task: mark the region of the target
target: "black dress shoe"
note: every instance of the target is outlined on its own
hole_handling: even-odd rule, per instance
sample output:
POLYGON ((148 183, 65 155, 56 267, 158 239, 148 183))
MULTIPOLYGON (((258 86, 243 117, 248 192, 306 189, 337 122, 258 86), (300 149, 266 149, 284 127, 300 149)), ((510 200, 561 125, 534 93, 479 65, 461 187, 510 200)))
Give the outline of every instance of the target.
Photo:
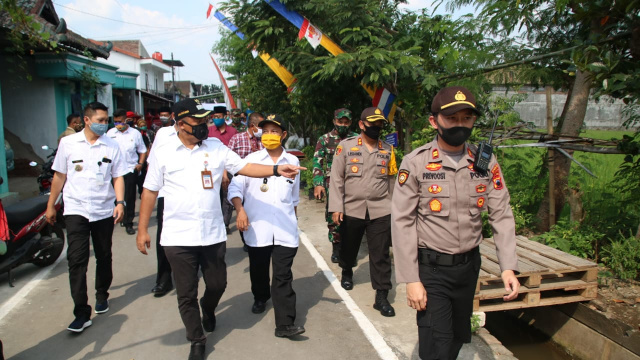
POLYGON ((127 234, 132 235, 136 233, 136 231, 134 230, 132 225, 128 225, 130 226, 126 226, 126 230, 127 234))
POLYGON ((266 307, 266 303, 262 301, 258 300, 255 300, 253 305, 252 308, 252 313, 257 314, 263 313, 265 311, 266 307))
POLYGON ((388 294, 388 290, 376 290, 376 295, 375 302, 373 308, 379 311, 383 316, 387 317, 391 317, 395 316, 394 308, 390 304, 387 298, 388 294))
POLYGON ((287 338, 304 333, 305 331, 304 327, 302 326, 290 325, 282 325, 284 326, 280 326, 276 327, 275 332, 275 336, 278 337, 287 337, 287 338))
POLYGON ((156 297, 161 297, 165 295, 173 289, 173 287, 172 283, 165 283, 161 284, 156 284, 151 291, 154 295, 156 297))
POLYGON ((353 272, 351 269, 345 270, 347 269, 343 269, 342 272, 341 286, 346 290, 352 290, 354 285, 353 280, 353 272))
POLYGON ((189 355, 188 360, 204 360, 205 358, 205 344, 203 343, 192 343, 191 346, 190 354, 189 355))
POLYGON ((200 299, 200 304, 202 311, 202 324, 204 331, 208 332, 212 332, 215 330, 216 324, 216 318, 214 313, 209 313, 205 311, 202 305, 202 299, 200 299))

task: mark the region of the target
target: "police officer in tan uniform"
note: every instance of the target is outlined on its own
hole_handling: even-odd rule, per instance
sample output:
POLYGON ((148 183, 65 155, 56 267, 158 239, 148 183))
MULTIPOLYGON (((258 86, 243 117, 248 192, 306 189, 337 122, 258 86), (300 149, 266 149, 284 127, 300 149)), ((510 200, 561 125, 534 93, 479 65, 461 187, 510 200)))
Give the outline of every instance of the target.
POLYGON ((394 258, 397 283, 407 283, 407 304, 418 311, 419 353, 421 359, 456 359, 463 344, 471 341, 470 321, 473 305, 473 300, 481 262, 479 246, 483 238, 481 212, 488 210, 506 293, 503 299, 507 301, 517 298, 519 289, 515 236, 515 223, 509 202, 510 198, 495 156, 491 157, 489 171, 481 172, 473 166, 476 148, 465 143, 480 112, 476 109, 475 98, 465 87, 448 87, 441 90, 433 99, 429 121, 439 134, 435 140, 418 148, 404 158, 400 168, 392 203, 392 229, 394 258))
POLYGON ((380 311, 383 316, 395 316, 395 311, 387 299, 388 293, 392 286, 391 279, 391 265, 389 249, 391 241, 390 222, 390 204, 394 180, 393 176, 397 173, 397 169, 393 147, 379 139, 382 127, 387 120, 379 109, 373 107, 363 110, 359 124, 361 135, 344 139, 337 147, 332 163, 328 210, 332 215, 332 219, 340 228, 341 245, 339 265, 342 269, 341 287, 350 291, 353 287, 353 268, 363 236, 366 230, 369 251, 371 284, 376 291, 374 308, 380 311))

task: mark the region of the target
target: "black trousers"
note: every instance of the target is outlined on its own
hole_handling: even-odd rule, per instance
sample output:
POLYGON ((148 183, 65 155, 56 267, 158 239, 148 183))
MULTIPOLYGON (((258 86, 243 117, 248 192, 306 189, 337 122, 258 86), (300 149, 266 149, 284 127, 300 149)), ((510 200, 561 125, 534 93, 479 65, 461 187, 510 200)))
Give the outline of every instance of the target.
POLYGON ((275 316, 275 320, 276 326, 293 325, 296 317, 296 294, 293 289, 292 285, 293 277, 291 269, 298 248, 293 248, 277 245, 262 247, 253 247, 249 246, 249 252, 251 288, 255 300, 259 300, 265 302, 272 297, 275 316), (270 287, 269 270, 270 262, 272 265, 273 279, 270 287))
POLYGON ((157 273, 156 284, 172 284, 171 273, 171 266, 166 256, 163 245, 161 246, 160 242, 163 224, 164 201, 164 197, 159 197, 157 201, 157 213, 156 217, 157 221, 156 249, 157 263, 157 273))
POLYGON ((427 292, 427 304, 426 311, 417 311, 417 320, 419 339, 419 355, 422 360, 440 359, 449 360, 456 359, 463 344, 471 342, 471 325, 470 320, 473 310, 473 300, 481 263, 480 254, 477 250, 470 262, 453 266, 446 266, 420 263, 419 268, 420 278, 427 292))
POLYGON ((226 242, 206 246, 165 246, 165 252, 173 270, 177 294, 178 306, 181 317, 186 329, 186 339, 192 342, 206 343, 206 338, 201 323, 201 318, 198 300, 198 271, 201 270, 205 284, 205 291, 201 300, 203 311, 213 314, 226 288, 227 282, 227 273, 225 260, 226 242))
POLYGON ((366 230, 369 253, 370 274, 372 287, 376 290, 388 290, 392 288, 391 277, 391 263, 389 250, 391 243, 390 214, 376 219, 369 219, 368 211, 364 220, 344 215, 343 221, 340 225, 341 246, 340 251, 340 260, 339 265, 344 269, 351 269, 357 258, 357 256, 363 236, 366 230))
POLYGON ((125 188, 124 196, 124 200, 126 203, 125 212, 123 222, 126 226, 132 226, 135 215, 135 205, 137 196, 136 189, 137 175, 134 169, 134 171, 123 176, 125 188))
POLYGON ((114 225, 113 216, 98 221, 90 222, 87 218, 77 215, 65 215, 68 247, 67 254, 70 288, 74 304, 74 313, 76 317, 90 318, 92 309, 88 302, 86 274, 90 255, 90 237, 92 241, 96 260, 95 293, 97 304, 109 298, 108 290, 112 281, 112 236, 114 225))

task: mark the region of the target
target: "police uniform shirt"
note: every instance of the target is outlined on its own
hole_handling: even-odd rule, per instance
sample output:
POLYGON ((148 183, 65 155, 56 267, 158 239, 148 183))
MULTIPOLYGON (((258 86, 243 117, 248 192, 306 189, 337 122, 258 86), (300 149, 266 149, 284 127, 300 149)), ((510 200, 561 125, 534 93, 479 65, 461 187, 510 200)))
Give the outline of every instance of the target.
POLYGON ((129 126, 126 131, 123 132, 114 127, 107 132, 107 136, 115 140, 118 144, 129 171, 132 172, 139 161, 139 154, 147 152, 147 149, 142 138, 141 134, 138 130, 134 129, 129 126))
POLYGON ((336 148, 331 169, 328 213, 341 212, 348 216, 364 220, 368 211, 370 219, 376 219, 390 214, 390 204, 393 187, 393 180, 391 176, 397 173, 396 161, 392 146, 382 141, 378 141, 378 145, 370 153, 360 136, 344 139, 336 148))
MULTIPOLYGON (((298 205, 299 201, 300 175, 298 174, 294 180, 283 177, 277 177, 273 176, 266 178, 267 191, 261 191, 261 187, 264 183, 264 178, 252 178, 244 176, 234 176, 227 192, 229 201, 237 196, 244 201, 244 206, 250 226, 247 231, 243 232, 246 244, 253 247, 261 247, 273 245, 279 245, 287 247, 298 247, 299 243, 297 227, 297 221, 294 207, 298 205)), ((273 166, 274 164, 267 150, 265 149, 250 154, 244 159, 248 162, 273 166)), ((284 151, 276 162, 276 165, 290 164, 298 166, 299 162, 297 157, 284 151)))
POLYGON ((192 149, 187 148, 177 136, 170 136, 164 144, 156 145, 151 155, 144 187, 152 191, 159 191, 162 187, 164 194, 164 204, 163 227, 160 242, 162 246, 206 246, 226 241, 226 232, 222 217, 220 202, 220 188, 224 169, 233 174, 241 170, 247 163, 221 143, 218 139, 210 138, 201 142, 192 149), (205 168, 211 172, 213 188, 204 189, 202 173, 205 168))
POLYGON ((418 248, 426 248, 449 254, 457 254, 466 252, 478 246, 482 240, 482 223, 481 212, 488 211, 493 231, 497 254, 501 270, 518 270, 517 263, 515 236, 515 223, 509 202, 510 197, 496 158, 492 155, 489 170, 486 175, 473 170, 474 149, 465 144, 465 151, 461 160, 455 164, 438 149, 437 139, 415 150, 404 158, 399 170, 392 203, 392 233, 397 283, 420 282, 418 264, 418 248))
POLYGON ((80 215, 92 222, 104 219, 113 216, 114 206, 116 198, 114 189, 111 183, 112 178, 121 177, 129 172, 121 154, 118 144, 110 138, 104 135, 99 137, 92 146, 87 139, 84 130, 61 139, 52 167, 53 170, 66 175, 66 181, 63 189, 64 215, 80 215))
MULTIPOLYGON (((153 143, 150 150, 147 162, 149 162, 151 158, 155 148, 160 146, 170 139, 170 138, 178 134, 176 130, 175 125, 160 128, 157 132, 153 143)), ((158 194, 158 198, 164 197, 164 193, 161 187, 158 194)))

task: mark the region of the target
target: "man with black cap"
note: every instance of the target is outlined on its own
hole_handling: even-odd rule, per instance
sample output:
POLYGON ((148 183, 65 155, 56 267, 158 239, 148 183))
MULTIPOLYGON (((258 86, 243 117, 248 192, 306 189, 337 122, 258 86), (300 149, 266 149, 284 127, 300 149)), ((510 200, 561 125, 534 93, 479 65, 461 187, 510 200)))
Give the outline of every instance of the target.
POLYGON ((137 245, 139 251, 146 255, 151 244, 148 232, 149 221, 159 190, 163 190, 165 197, 164 222, 161 241, 174 274, 180 314, 186 329, 187 338, 191 343, 190 360, 204 359, 206 337, 203 331, 212 332, 216 326, 215 310, 226 287, 226 266, 225 262, 226 236, 221 219, 219 190, 224 171, 254 177, 283 176, 294 179, 302 167, 287 164, 270 166, 248 163, 221 143, 218 139, 207 138, 206 116, 210 113, 195 99, 186 99, 175 104, 173 108, 179 130, 177 135, 156 147, 151 155, 147 177, 145 181, 140 210, 140 221, 137 245), (202 317, 198 305, 198 273, 201 269, 206 288, 200 302, 202 317))
POLYGON ((391 280, 391 263, 389 250, 391 243, 390 220, 390 204, 393 187, 393 177, 397 172, 395 157, 393 147, 379 139, 382 128, 387 121, 381 110, 371 106, 362 112, 359 123, 361 134, 344 140, 337 146, 332 165, 329 198, 329 210, 332 214, 332 220, 340 226, 341 244, 339 264, 342 269, 341 286, 348 291, 353 288, 353 268, 363 236, 366 230, 369 253, 369 263, 372 287, 376 290, 374 308, 387 317, 395 316, 395 312, 387 298, 392 285, 391 280))
MULTIPOLYGON (((239 132, 232 126, 227 125, 224 118, 226 110, 226 107, 222 106, 215 106, 213 112, 213 116, 214 126, 209 127, 208 134, 209 137, 213 137, 219 139, 224 145, 228 147, 232 137, 236 135, 239 132)), ((227 234, 229 234, 230 230, 229 226, 233 211, 233 206, 227 201, 227 188, 232 177, 226 171, 222 180, 221 196, 220 194, 223 218, 227 234)))
POLYGON ((438 133, 437 138, 405 156, 400 167, 392 203, 392 226, 394 258, 397 283, 406 283, 408 305, 416 310, 419 338, 419 354, 421 359, 456 359, 463 343, 470 343, 473 302, 481 261, 479 246, 482 241, 482 212, 488 210, 506 294, 503 299, 507 301, 516 299, 520 285, 514 273, 518 272, 515 238, 515 224, 503 175, 495 157, 491 156, 488 172, 474 168, 475 147, 466 143, 479 112, 473 94, 464 87, 454 86, 442 89, 433 99, 429 121, 438 133))
MULTIPOLYGON (((296 213, 299 200, 299 175, 294 180, 278 178, 274 176, 266 177, 262 179, 236 175, 229 186, 229 197, 238 212, 237 221, 238 229, 244 232, 245 239, 249 254, 251 287, 254 298, 252 312, 256 314, 264 312, 267 300, 272 297, 276 324, 275 337, 291 337, 305 332, 304 327, 295 325, 296 311, 296 295, 292 286, 293 277, 291 269, 299 244, 296 213), (271 262, 273 277, 270 287, 269 266, 271 262)), ((250 154, 245 158, 249 162, 270 165, 285 164, 300 165, 297 157, 286 152, 282 146, 283 140, 287 136, 286 127, 281 116, 272 114, 258 124, 263 132, 261 140, 266 148, 250 154)))
MULTIPOLYGON (((329 188, 332 163, 335 150, 339 142, 349 137, 358 135, 349 129, 352 115, 350 110, 343 108, 335 110, 333 122, 334 128, 329 132, 321 136, 317 142, 313 159, 313 175, 314 197, 319 200, 323 199, 329 188)), ((329 240, 332 244, 332 251, 331 260, 334 264, 339 262, 340 242, 339 227, 333 221, 331 215, 328 211, 328 199, 326 205, 325 217, 327 222, 329 240)))

